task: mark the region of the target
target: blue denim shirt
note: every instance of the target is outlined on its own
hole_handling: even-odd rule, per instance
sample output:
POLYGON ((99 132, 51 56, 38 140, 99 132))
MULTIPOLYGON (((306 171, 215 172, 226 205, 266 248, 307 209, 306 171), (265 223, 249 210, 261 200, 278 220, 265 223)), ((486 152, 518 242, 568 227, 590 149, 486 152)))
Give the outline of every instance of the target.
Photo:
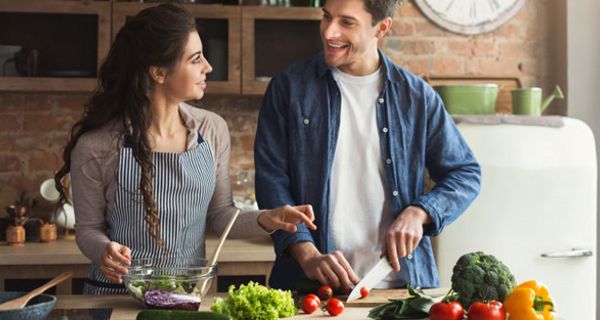
MULTIPOLYGON (((303 271, 287 250, 289 245, 310 240, 323 254, 335 251, 330 222, 330 178, 340 123, 341 96, 339 88, 324 60, 324 54, 320 53, 308 59, 292 65, 273 78, 264 97, 259 116, 255 145, 256 195, 260 208, 273 208, 285 205, 312 204, 315 214, 316 232, 300 224, 296 233, 277 231, 272 236, 277 257, 270 278, 270 285, 277 288, 292 289, 297 281, 305 277, 303 271)), ((440 286, 430 238, 437 235, 466 209, 478 194, 480 187, 480 167, 434 90, 420 78, 396 65, 380 51, 383 80, 383 89, 378 98, 376 115, 386 182, 395 219, 408 205, 420 206, 430 215, 433 222, 424 226, 424 236, 413 254, 413 259, 401 259, 401 278, 404 283, 426 288, 440 286), (437 185, 430 192, 424 193, 426 170, 437 185)))

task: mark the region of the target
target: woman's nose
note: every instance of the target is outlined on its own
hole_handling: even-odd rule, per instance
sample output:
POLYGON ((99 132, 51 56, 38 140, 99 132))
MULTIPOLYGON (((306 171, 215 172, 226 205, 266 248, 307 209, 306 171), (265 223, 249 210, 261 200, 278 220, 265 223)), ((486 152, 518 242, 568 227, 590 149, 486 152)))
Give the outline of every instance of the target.
POLYGON ((207 74, 211 73, 213 70, 213 69, 210 63, 206 60, 205 69, 204 67, 204 72, 207 74))

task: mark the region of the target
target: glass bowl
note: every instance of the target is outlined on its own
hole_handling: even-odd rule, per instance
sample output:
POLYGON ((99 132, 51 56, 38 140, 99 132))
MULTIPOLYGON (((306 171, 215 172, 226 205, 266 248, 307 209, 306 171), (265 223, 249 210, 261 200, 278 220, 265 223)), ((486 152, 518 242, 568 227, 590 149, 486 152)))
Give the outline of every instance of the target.
POLYGON ((212 279, 217 275, 217 265, 209 266, 207 260, 198 258, 180 257, 163 257, 159 258, 137 259, 131 260, 131 265, 127 266, 128 274, 122 276, 124 284, 130 295, 148 308, 160 309, 198 310, 202 300, 208 291, 212 283, 212 279))

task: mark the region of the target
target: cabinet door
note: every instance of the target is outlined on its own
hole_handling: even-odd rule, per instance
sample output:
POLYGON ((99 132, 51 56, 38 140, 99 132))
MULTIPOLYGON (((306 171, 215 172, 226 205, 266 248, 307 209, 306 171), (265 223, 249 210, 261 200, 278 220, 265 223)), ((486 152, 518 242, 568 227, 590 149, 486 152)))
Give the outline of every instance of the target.
POLYGON ((242 76, 242 93, 250 95, 263 95, 270 79, 288 65, 308 57, 322 50, 319 29, 322 13, 321 9, 306 7, 270 7, 244 6, 242 10, 242 30, 243 52, 242 65, 243 69, 242 76))
MULTIPOLYGON (((237 6, 197 5, 184 5, 196 19, 196 25, 203 43, 205 56, 213 68, 213 72, 208 75, 207 88, 207 94, 241 94, 241 73, 240 69, 241 51, 241 37, 240 33, 241 15, 241 8, 237 6)), ((143 9, 157 4, 149 4, 113 2, 113 39, 129 17, 133 16, 143 9)))
POLYGON ((100 63, 108 51, 110 43, 110 2, 92 2, 25 0, 18 1, 0 0, 0 61, 2 65, 0 72, 0 91, 92 91, 96 85, 96 74, 100 63))

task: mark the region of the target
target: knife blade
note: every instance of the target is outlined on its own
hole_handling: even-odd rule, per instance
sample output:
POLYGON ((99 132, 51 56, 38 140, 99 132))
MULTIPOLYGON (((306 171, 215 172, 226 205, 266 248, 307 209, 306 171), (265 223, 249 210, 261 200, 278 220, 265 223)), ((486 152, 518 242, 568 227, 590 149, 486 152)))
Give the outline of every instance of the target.
POLYGON ((359 299, 361 296, 360 292, 362 287, 364 287, 369 291, 375 286, 382 280, 393 270, 386 257, 382 257, 377 263, 359 282, 353 289, 347 299, 346 303, 359 299))

